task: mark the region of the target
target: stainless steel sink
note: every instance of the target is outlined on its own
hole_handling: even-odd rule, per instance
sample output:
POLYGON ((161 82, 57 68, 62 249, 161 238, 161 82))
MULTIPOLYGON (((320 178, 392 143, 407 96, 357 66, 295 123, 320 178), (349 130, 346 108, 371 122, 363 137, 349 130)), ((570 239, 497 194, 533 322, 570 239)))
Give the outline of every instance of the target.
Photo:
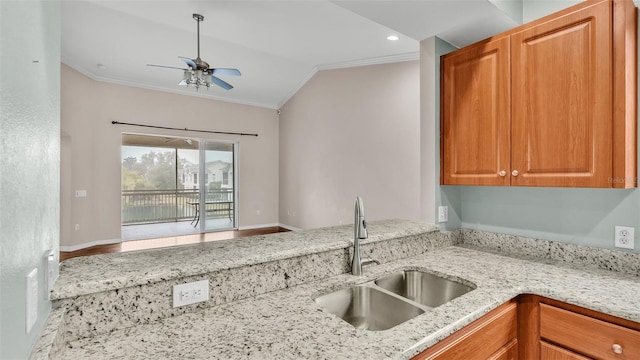
POLYGON ((474 289, 473 287, 435 275, 419 271, 407 270, 375 280, 376 285, 393 293, 397 294, 410 300, 433 308, 448 302, 474 289))
POLYGON ((395 326, 423 313, 424 310, 407 302, 369 286, 355 286, 340 290, 316 298, 315 302, 329 312, 339 317, 356 328, 376 331, 385 330, 395 326))

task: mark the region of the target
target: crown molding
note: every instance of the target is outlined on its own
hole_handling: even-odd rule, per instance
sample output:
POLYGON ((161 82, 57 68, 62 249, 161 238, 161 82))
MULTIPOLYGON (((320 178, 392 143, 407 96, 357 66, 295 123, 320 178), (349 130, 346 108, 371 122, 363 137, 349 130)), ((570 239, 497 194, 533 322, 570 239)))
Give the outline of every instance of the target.
POLYGON ((327 70, 331 70, 363 66, 391 63, 410 61, 415 61, 420 59, 420 51, 400 54, 380 57, 356 60, 336 63, 326 64, 315 66, 291 93, 278 104, 278 108, 280 108, 286 104, 318 71, 327 70))
POLYGON ((303 80, 299 82, 297 86, 278 104, 278 109, 282 108, 285 104, 299 92, 306 84, 318 71, 318 67, 316 66, 311 69, 311 70, 303 80))
POLYGON ((284 106, 318 71, 325 70, 331 70, 372 65, 419 60, 420 56, 419 50, 414 52, 357 60, 319 65, 312 68, 311 70, 285 98, 275 105, 232 99, 195 92, 196 93, 169 89, 162 87, 148 85, 129 81, 98 76, 65 57, 62 58, 62 63, 68 66, 95 81, 156 91, 203 98, 208 99, 277 110, 284 106))
POLYGON ((162 92, 195 97, 225 102, 271 109, 277 110, 279 108, 277 105, 254 102, 238 100, 196 92, 189 92, 171 89, 128 81, 124 80, 98 76, 82 67, 63 57, 62 63, 79 72, 89 78, 95 81, 100 82, 118 85, 138 88, 162 92))
POLYGON ((420 59, 420 55, 419 51, 385 56, 380 57, 356 60, 343 62, 319 65, 317 68, 319 70, 328 70, 346 68, 364 66, 382 64, 400 62, 419 60, 420 59))

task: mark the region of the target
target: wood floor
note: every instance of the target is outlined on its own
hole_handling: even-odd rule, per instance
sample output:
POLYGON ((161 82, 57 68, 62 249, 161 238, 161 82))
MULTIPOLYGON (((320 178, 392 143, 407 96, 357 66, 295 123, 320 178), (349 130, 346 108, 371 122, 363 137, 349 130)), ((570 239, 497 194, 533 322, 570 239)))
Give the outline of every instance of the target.
POLYGON ((257 235, 261 235, 282 232, 288 232, 289 230, 278 226, 255 229, 226 231, 162 238, 128 241, 122 243, 105 245, 99 245, 71 252, 60 252, 60 262, 74 257, 101 254, 141 250, 189 244, 238 238, 257 235))

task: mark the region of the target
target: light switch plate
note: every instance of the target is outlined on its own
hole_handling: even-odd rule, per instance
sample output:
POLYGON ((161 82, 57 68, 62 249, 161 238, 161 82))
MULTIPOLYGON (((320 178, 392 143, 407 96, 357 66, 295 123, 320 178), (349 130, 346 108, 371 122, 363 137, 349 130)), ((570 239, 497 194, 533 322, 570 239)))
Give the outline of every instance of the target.
POLYGON ((26 333, 29 333, 35 324, 37 320, 38 304, 38 272, 36 267, 26 276, 26 333))

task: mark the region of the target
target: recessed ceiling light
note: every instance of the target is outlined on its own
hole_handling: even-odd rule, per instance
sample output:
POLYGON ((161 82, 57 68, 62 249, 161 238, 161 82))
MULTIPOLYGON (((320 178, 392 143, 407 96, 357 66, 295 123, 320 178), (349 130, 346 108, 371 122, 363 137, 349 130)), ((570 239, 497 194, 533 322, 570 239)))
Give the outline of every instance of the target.
POLYGON ((400 38, 396 35, 389 35, 388 37, 387 35, 387 40, 394 41, 400 40, 398 39, 400 38))

